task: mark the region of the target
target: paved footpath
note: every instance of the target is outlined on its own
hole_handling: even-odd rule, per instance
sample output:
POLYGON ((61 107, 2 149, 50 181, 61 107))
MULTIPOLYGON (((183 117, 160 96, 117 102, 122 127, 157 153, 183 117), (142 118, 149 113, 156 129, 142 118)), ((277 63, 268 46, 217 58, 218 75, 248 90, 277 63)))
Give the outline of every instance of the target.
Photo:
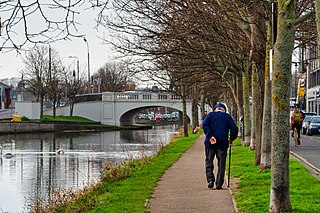
POLYGON ((204 135, 201 135, 192 147, 184 153, 181 157, 172 167, 167 170, 159 182, 150 201, 149 200, 150 213, 219 213, 229 213, 236 212, 230 191, 227 187, 227 182, 226 180, 222 190, 211 189, 207 188, 207 184, 205 176, 205 166, 204 143, 203 145, 204 135))

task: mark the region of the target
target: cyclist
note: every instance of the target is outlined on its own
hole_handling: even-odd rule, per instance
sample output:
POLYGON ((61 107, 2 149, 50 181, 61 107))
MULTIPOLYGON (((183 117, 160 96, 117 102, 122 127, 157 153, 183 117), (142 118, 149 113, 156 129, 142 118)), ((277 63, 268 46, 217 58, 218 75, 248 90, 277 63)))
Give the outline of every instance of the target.
POLYGON ((292 137, 294 133, 294 129, 296 128, 298 133, 298 139, 297 144, 300 145, 300 132, 302 124, 304 118, 304 114, 300 111, 299 107, 296 103, 294 106, 294 110, 291 116, 292 133, 292 137))

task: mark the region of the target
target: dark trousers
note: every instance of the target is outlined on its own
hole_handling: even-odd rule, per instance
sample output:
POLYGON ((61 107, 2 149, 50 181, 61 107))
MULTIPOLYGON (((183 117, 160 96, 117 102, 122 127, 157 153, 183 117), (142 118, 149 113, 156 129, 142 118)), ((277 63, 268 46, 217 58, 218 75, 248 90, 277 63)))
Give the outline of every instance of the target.
POLYGON ((215 149, 205 147, 205 162, 206 174, 207 182, 215 182, 217 187, 222 187, 222 186, 224 182, 225 169, 226 165, 227 150, 215 149), (215 155, 218 161, 218 173, 216 179, 215 181, 214 170, 214 165, 213 163, 214 159, 215 155))
POLYGON ((293 136, 294 128, 297 128, 298 135, 298 139, 300 139, 300 138, 301 124, 292 124, 292 134, 293 136))

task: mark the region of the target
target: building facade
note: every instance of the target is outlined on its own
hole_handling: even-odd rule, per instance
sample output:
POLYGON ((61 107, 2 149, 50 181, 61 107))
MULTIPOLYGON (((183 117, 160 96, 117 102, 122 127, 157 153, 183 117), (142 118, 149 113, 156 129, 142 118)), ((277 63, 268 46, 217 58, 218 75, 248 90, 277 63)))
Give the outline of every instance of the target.
POLYGON ((306 83, 307 81, 305 96, 306 94, 306 111, 309 112, 315 112, 318 116, 320 113, 320 74, 319 61, 317 57, 318 52, 316 44, 306 49, 306 59, 305 63, 307 68, 306 77, 306 83))
POLYGON ((0 109, 5 109, 9 108, 10 104, 11 104, 11 100, 10 95, 11 87, 1 82, 0 83, 0 109))

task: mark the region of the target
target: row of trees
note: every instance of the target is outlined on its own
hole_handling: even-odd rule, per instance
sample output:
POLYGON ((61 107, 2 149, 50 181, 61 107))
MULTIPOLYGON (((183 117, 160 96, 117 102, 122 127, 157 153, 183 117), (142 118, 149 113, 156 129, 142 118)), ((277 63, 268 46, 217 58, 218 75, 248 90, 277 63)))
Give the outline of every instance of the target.
MULTIPOLYGON (((96 24, 112 31, 111 39, 105 41, 110 43, 130 61, 134 72, 158 81, 181 94, 185 103, 187 97, 193 99, 194 107, 198 104, 202 106, 205 101, 210 104, 217 101, 224 101, 228 103, 231 113, 236 116, 244 115, 245 129, 245 138, 244 145, 248 145, 255 150, 255 165, 260 166, 261 170, 271 167, 270 212, 292 212, 289 189, 289 127, 288 118, 290 111, 291 64, 294 47, 314 45, 320 38, 320 0, 221 0, 212 1, 200 0, 139 1, 125 0, 112 0, 87 1, 83 4, 79 1, 58 2, 53 1, 49 4, 44 4, 37 0, 29 4, 18 0, 0 2, 0 14, 13 12, 2 21, 5 27, 4 44, 10 44, 15 48, 20 48, 23 43, 15 41, 15 34, 10 27, 22 22, 25 30, 24 42, 46 42, 79 35, 75 35, 77 23, 75 19, 78 9, 84 5, 94 8, 101 9, 96 24), (37 37, 27 25, 30 14, 37 14, 44 18, 46 26, 37 32, 37 37), (62 19, 55 20, 46 13, 51 9, 63 11, 62 19), (278 19, 272 25, 272 6, 275 2, 279 8, 274 14, 278 19), (269 73, 269 53, 272 48, 273 56, 272 74, 269 73), (252 118, 249 107, 249 96, 252 96, 252 118), (278 36, 274 36, 275 28, 278 36)), ((194 115, 193 126, 197 123, 194 115)))
MULTIPOLYGON (((137 72, 143 72, 154 78, 168 82, 168 87, 180 92, 184 99, 191 98, 195 104, 201 104, 206 100, 210 104, 210 100, 227 102, 233 115, 238 117, 244 114, 245 128, 245 138, 244 145, 250 145, 251 149, 255 151, 255 165, 260 166, 260 170, 271 168, 270 212, 292 212, 292 207, 290 202, 289 183, 289 128, 291 73, 292 54, 295 47, 305 47, 315 43, 320 32, 316 27, 320 23, 317 18, 320 1, 304 0, 280 0, 276 1, 258 0, 253 1, 235 0, 229 0, 205 1, 201 0, 179 1, 141 1, 117 0, 109 4, 99 18, 99 22, 104 26, 112 30, 115 36, 109 42, 125 55, 132 57, 137 72), (273 63, 271 76, 270 73, 270 50, 272 50, 273 63), (250 113, 249 96, 252 96, 252 113, 250 113), (277 5, 278 9, 273 15, 272 4, 277 5), (272 22, 273 18, 277 18, 277 22, 272 22)), ((187 137, 187 128, 184 133, 187 137)), ((195 126, 197 121, 193 120, 195 126)))

